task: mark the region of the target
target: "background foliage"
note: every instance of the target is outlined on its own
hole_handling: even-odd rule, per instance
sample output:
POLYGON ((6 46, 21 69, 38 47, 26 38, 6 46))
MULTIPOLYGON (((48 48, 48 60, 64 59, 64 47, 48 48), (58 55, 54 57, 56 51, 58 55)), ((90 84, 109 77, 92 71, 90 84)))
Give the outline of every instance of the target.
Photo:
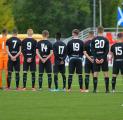
MULTIPOLYGON (((57 31, 61 31, 63 33, 64 37, 70 36, 71 32, 71 30, 75 28, 79 28, 81 30, 92 26, 93 21, 92 17, 93 11, 93 0, 0 0, 0 30, 5 27, 9 29, 10 31, 15 27, 17 27, 21 33, 25 33, 27 28, 33 28, 36 34, 37 33, 42 33, 40 32, 44 29, 48 29, 50 32, 52 37, 57 31)), ((102 7, 103 13, 102 11, 103 19, 103 26, 106 27, 114 27, 116 26, 117 6, 121 4, 122 0, 102 0, 102 7)), ((97 19, 96 17, 97 23, 98 26, 99 22, 99 0, 97 0, 96 5, 97 14, 96 12, 97 19)))

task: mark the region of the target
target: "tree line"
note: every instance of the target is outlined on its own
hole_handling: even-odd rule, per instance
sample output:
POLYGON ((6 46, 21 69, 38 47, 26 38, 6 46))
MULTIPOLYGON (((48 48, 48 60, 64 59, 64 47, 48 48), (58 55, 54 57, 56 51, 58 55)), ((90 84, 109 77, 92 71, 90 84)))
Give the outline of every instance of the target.
MULTIPOLYGON (((13 28, 17 27, 20 33, 25 33, 27 28, 33 28, 35 33, 40 33, 44 29, 48 29, 52 36, 56 35, 54 34, 59 31, 63 33, 63 37, 67 37, 70 36, 71 32, 72 29, 77 28, 81 30, 93 26, 93 0, 0 0, 0 30, 4 27, 8 28, 10 32, 13 28)), ((121 4, 122 0, 102 0, 102 6, 103 26, 106 27, 116 27, 117 6, 121 4)), ((99 23, 99 0, 96 0, 96 11, 97 9, 96 16, 96 21, 97 21, 96 25, 100 24, 99 23)))

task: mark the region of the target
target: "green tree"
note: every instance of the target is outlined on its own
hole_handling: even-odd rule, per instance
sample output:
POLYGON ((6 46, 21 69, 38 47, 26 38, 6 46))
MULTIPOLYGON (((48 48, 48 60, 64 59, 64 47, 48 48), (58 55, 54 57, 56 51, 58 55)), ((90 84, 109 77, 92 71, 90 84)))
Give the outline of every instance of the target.
POLYGON ((0 30, 4 28, 8 28, 6 29, 11 30, 14 28, 14 18, 12 12, 12 4, 10 0, 0 0, 0 30))
POLYGON ((37 1, 31 0, 23 0, 23 2, 20 2, 20 0, 16 0, 16 2, 14 5, 14 10, 15 22, 19 30, 21 30, 21 32, 26 32, 26 29, 30 27, 34 29, 35 31, 40 33, 43 29, 48 29, 52 35, 53 36, 57 31, 61 31, 64 35, 64 36, 68 36, 71 34, 71 30, 75 28, 83 29, 89 26, 90 26, 90 8, 88 0, 35 0, 37 1))

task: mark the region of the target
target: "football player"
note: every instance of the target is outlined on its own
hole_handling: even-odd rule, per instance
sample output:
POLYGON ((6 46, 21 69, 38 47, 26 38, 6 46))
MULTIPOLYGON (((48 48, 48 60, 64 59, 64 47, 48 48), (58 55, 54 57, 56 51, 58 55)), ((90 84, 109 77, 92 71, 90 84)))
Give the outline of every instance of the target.
POLYGON ((2 82, 2 71, 4 70, 5 71, 6 79, 6 87, 8 87, 7 79, 8 77, 7 73, 8 75, 7 67, 8 59, 8 55, 6 49, 6 44, 7 36, 8 32, 7 29, 3 29, 2 32, 2 37, 0 39, 0 89, 3 89, 2 82))
POLYGON ((98 36, 93 39, 91 43, 91 51, 94 58, 94 75, 93 80, 94 88, 93 92, 96 93, 97 89, 98 78, 98 74, 100 71, 101 70, 103 71, 105 79, 106 93, 110 92, 109 91, 109 83, 108 68, 108 63, 107 56, 109 52, 109 41, 103 36, 104 28, 100 26, 99 25, 97 32, 98 32, 98 36))
POLYGON ((46 71, 48 78, 48 86, 49 90, 51 90, 52 78, 52 74, 51 76, 52 72, 52 65, 50 59, 53 53, 52 46, 53 45, 49 42, 48 38, 49 36, 49 32, 46 30, 44 30, 43 32, 42 30, 43 40, 40 40, 37 44, 37 55, 38 55, 40 60, 39 63, 39 90, 43 90, 42 89, 43 75, 45 71, 46 71))
POLYGON ((59 91, 58 86, 58 73, 60 72, 62 74, 63 84, 63 89, 65 92, 66 88, 66 83, 65 68, 65 61, 67 54, 67 48, 65 43, 60 40, 61 36, 61 33, 57 33, 56 36, 56 41, 53 46, 53 52, 55 57, 54 72, 54 79, 55 87, 55 91, 59 91))
POLYGON ((79 82, 80 92, 84 92, 83 89, 83 84, 82 69, 82 61, 83 53, 84 45, 83 40, 82 42, 79 38, 79 31, 78 29, 74 29, 72 32, 72 36, 73 36, 72 40, 69 41, 67 45, 67 51, 69 58, 69 69, 68 84, 68 92, 72 91, 71 90, 72 78, 75 71, 78 75, 79 82))
POLYGON ((94 37, 94 32, 92 31, 90 31, 87 39, 84 44, 84 55, 86 56, 85 63, 85 92, 89 92, 89 80, 90 74, 91 72, 93 76, 93 58, 91 50, 91 42, 94 37))
POLYGON ((117 42, 111 46, 111 51, 110 49, 113 59, 113 68, 112 75, 113 73, 112 78, 112 92, 115 92, 116 80, 117 77, 119 73, 120 70, 122 76, 123 74, 123 41, 122 43, 123 37, 123 33, 119 33, 118 36, 118 42, 117 42))
POLYGON ((32 91, 33 91, 37 90, 35 88, 35 78, 36 64, 35 55, 36 57, 36 51, 37 41, 32 37, 33 35, 33 31, 32 29, 28 29, 27 32, 28 37, 23 40, 22 43, 22 52, 24 57, 23 70, 23 90, 26 90, 27 73, 30 69, 32 76, 32 91))
POLYGON ((12 37, 7 40, 6 44, 7 52, 9 57, 8 62, 8 89, 10 89, 11 80, 11 76, 14 68, 16 76, 16 79, 15 77, 16 81, 16 89, 19 90, 19 82, 20 78, 19 74, 20 70, 20 60, 21 46, 21 40, 18 38, 17 37, 18 32, 17 31, 15 28, 13 31, 13 33, 12 37))

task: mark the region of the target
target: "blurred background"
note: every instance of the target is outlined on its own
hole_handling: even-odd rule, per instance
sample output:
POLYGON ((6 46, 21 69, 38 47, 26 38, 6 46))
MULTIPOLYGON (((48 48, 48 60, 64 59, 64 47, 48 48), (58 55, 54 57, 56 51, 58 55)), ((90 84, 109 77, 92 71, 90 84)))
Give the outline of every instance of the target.
POLYGON ((94 27, 100 24, 107 28, 114 27, 116 27, 117 21, 117 6, 121 6, 122 0, 0 0, 0 32, 3 28, 7 28, 10 32, 14 27, 18 28, 20 34, 21 33, 25 33, 28 28, 33 28, 35 33, 41 33, 42 30, 45 29, 49 30, 51 38, 52 37, 54 37, 55 33, 59 31, 63 32, 63 37, 69 37, 71 34, 72 29, 77 28, 81 30, 82 30, 89 27, 94 27))

